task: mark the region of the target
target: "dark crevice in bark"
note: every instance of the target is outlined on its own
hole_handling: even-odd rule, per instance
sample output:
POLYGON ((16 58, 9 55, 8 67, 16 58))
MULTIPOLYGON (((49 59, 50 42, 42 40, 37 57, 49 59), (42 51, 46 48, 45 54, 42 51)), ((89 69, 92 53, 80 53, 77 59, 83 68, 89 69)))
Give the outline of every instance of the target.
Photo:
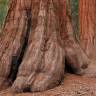
POLYGON ((25 37, 24 36, 24 41, 22 45, 21 52, 18 54, 20 54, 19 57, 15 56, 13 56, 12 60, 11 69, 10 73, 8 77, 9 81, 11 78, 11 82, 10 83, 14 81, 16 78, 18 71, 18 69, 22 61, 27 48, 29 35, 31 29, 32 23, 32 18, 31 9, 24 9, 26 10, 27 22, 27 28, 26 32, 27 30, 25 37))
POLYGON ((74 74, 75 73, 72 68, 69 64, 67 60, 65 58, 65 72, 68 73, 74 74))

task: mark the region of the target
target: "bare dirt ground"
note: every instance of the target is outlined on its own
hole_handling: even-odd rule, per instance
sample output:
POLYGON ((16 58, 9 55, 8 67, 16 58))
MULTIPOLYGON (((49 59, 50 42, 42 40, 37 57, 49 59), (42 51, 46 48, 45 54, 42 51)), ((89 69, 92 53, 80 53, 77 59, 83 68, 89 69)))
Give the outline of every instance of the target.
POLYGON ((67 74, 67 76, 65 76, 65 78, 62 84, 59 86, 53 89, 42 92, 34 93, 29 93, 15 94, 10 91, 12 90, 8 91, 5 91, 7 90, 0 92, 0 96, 96 96, 96 78, 90 78, 78 76, 70 74, 67 74))

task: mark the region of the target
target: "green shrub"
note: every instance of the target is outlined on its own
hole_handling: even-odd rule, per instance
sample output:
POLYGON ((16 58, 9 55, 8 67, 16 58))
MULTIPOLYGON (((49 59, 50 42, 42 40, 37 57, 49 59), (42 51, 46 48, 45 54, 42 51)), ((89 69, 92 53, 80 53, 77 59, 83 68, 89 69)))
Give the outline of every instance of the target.
POLYGON ((4 19, 6 15, 7 11, 8 0, 0 0, 0 28, 2 26, 4 19))

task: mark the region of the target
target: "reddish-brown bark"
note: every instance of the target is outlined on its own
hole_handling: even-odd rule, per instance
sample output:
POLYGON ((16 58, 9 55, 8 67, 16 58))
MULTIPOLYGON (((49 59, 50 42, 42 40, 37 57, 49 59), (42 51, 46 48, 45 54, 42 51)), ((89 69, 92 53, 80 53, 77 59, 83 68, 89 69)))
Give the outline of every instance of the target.
MULTIPOLYGON (((4 27, 2 31, 4 32, 1 34, 0 41, 0 51, 1 49, 0 54, 0 88, 3 83, 5 84, 6 80, 8 83, 8 78, 16 74, 13 74, 15 73, 10 71, 13 71, 13 67, 16 66, 14 67, 18 66, 18 60, 21 55, 20 55, 22 51, 23 46, 26 38, 25 38, 27 34, 27 18, 28 20, 26 13, 26 11, 21 9, 23 8, 20 5, 20 1, 17 2, 17 0, 13 1, 15 0, 10 0, 10 8, 9 6, 8 14, 6 18, 4 27)), ((15 69, 16 71, 18 70, 16 69, 15 69)))
POLYGON ((74 72, 78 74, 79 72, 79 74, 82 73, 82 66, 84 69, 85 65, 87 68, 87 65, 90 61, 86 55, 83 51, 80 46, 76 41, 74 35, 72 24, 71 13, 70 0, 67 1, 69 2, 67 8, 68 8, 67 11, 67 17, 64 12, 66 11, 64 11, 65 9, 63 4, 63 6, 62 10, 63 8, 62 12, 61 10, 62 16, 60 17, 65 18, 67 19, 64 19, 65 21, 64 23, 63 19, 60 21, 62 22, 63 21, 63 23, 60 23, 61 25, 61 31, 60 31, 62 39, 65 41, 63 41, 65 52, 65 58, 67 61, 69 65, 70 66, 71 66, 74 71, 74 72))
POLYGON ((54 12, 54 8, 53 5, 52 0, 48 1, 49 2, 42 0, 41 0, 39 6, 39 11, 37 19, 37 25, 33 31, 32 29, 32 34, 30 34, 30 42, 27 49, 25 56, 22 63, 21 63, 17 77, 12 87, 14 88, 17 93, 18 91, 21 92, 25 90, 23 89, 29 89, 33 92, 34 91, 41 91, 46 90, 50 88, 52 88, 59 84, 64 76, 64 57, 64 51, 59 44, 57 37, 59 30, 55 30, 58 28, 58 18, 56 21, 56 16, 54 12))
MULTIPOLYGON (((65 0, 61 2, 61 1, 56 0, 52 2, 53 1, 48 1, 47 3, 42 0, 41 0, 39 4, 40 4, 39 11, 37 18, 37 26, 34 27, 34 29, 30 35, 29 39, 29 43, 28 48, 25 55, 24 59, 20 66, 19 70, 18 75, 13 85, 13 89, 18 92, 19 91, 23 92, 25 88, 31 88, 31 91, 40 91, 48 89, 53 87, 57 85, 61 80, 60 78, 63 77, 64 71, 64 63, 62 63, 62 57, 64 58, 63 50, 64 52, 65 50, 65 56, 68 63, 72 68, 75 73, 80 74, 82 73, 82 69, 86 66, 88 62, 87 60, 88 60, 86 56, 83 52, 79 45, 76 43, 74 38, 72 29, 71 22, 69 19, 69 18, 70 17, 66 18, 66 11, 65 0), (54 54, 54 58, 52 58, 52 55, 54 54), (55 78, 53 75, 53 74, 57 76, 55 78), (49 61, 46 59, 49 59, 50 60, 50 64, 49 61), (41 72, 44 70, 45 70, 43 73, 41 72), (55 67, 58 66, 58 69, 55 67), (55 49, 54 50, 54 51, 51 50, 55 49), (56 54, 57 57, 55 57, 56 54), (60 67, 61 69, 61 70, 59 69, 60 67), (55 44, 54 42, 55 39, 55 44), (81 54, 80 56, 78 55, 81 54), (54 63, 57 62, 59 63, 54 63), (41 67, 44 66, 46 67, 41 67), (42 84, 41 82, 42 79, 42 84), (42 7, 41 5, 42 3, 42 7), (46 50, 46 46, 47 48, 46 50), (65 10, 62 10, 63 9, 65 10), (61 17, 63 18, 60 18, 61 17), (59 30, 56 30, 57 29, 59 30), (62 49, 63 48, 65 49, 62 49), (47 58, 46 57, 47 55, 47 58), (47 70, 48 69, 50 70, 47 70), (61 74, 58 74, 59 73, 61 74)), ((34 6, 34 3, 33 4, 34 6)))
POLYGON ((80 38, 81 46, 89 57, 92 59, 95 59, 96 57, 96 53, 95 55, 96 49, 96 34, 95 33, 96 29, 95 25, 96 27, 96 18, 95 20, 96 14, 96 0, 89 0, 91 1, 85 0, 79 0, 79 14, 80 28, 80 38))
POLYGON ((5 80, 8 82, 7 80, 10 79, 14 80, 14 74, 15 76, 17 71, 18 71, 16 79, 13 84, 12 87, 13 91, 18 92, 22 92, 30 89, 30 91, 41 91, 49 89, 54 87, 58 85, 62 80, 64 76, 65 64, 65 58, 68 64, 76 74, 82 74, 84 69, 87 65, 89 61, 87 57, 82 50, 79 45, 74 39, 71 21, 70 15, 66 16, 66 0, 49 0, 51 1, 45 0, 33 0, 35 1, 29 0, 13 0, 10 6, 8 13, 8 15, 5 21, 4 31, 4 35, 2 35, 0 39, 1 47, 1 55, 0 68, 1 76, 0 74, 1 79, 0 80, 2 80, 1 85, 4 83, 5 85, 5 80), (14 62, 14 58, 15 56, 15 60, 14 62), (15 64, 16 66, 12 65, 15 64), (5 72, 3 71, 6 70, 5 72), (15 70, 16 72, 13 71, 15 70))

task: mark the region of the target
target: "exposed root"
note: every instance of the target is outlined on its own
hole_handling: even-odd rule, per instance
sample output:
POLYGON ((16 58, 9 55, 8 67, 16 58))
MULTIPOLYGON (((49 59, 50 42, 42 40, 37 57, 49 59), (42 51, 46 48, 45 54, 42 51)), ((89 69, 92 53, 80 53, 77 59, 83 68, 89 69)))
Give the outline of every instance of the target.
POLYGON ((92 60, 88 66, 89 67, 84 70, 84 74, 83 77, 87 77, 96 78, 96 60, 93 61, 92 60))
POLYGON ((90 60, 89 59, 81 48, 79 44, 76 42, 74 37, 73 32, 71 21, 69 17, 67 16, 66 20, 67 18, 67 25, 66 23, 67 29, 67 31, 69 32, 65 33, 64 45, 65 53, 65 58, 67 62, 66 62, 68 66, 70 66, 72 68, 73 72, 79 75, 83 75, 84 73, 84 69, 88 67, 88 65, 90 62, 90 60))

